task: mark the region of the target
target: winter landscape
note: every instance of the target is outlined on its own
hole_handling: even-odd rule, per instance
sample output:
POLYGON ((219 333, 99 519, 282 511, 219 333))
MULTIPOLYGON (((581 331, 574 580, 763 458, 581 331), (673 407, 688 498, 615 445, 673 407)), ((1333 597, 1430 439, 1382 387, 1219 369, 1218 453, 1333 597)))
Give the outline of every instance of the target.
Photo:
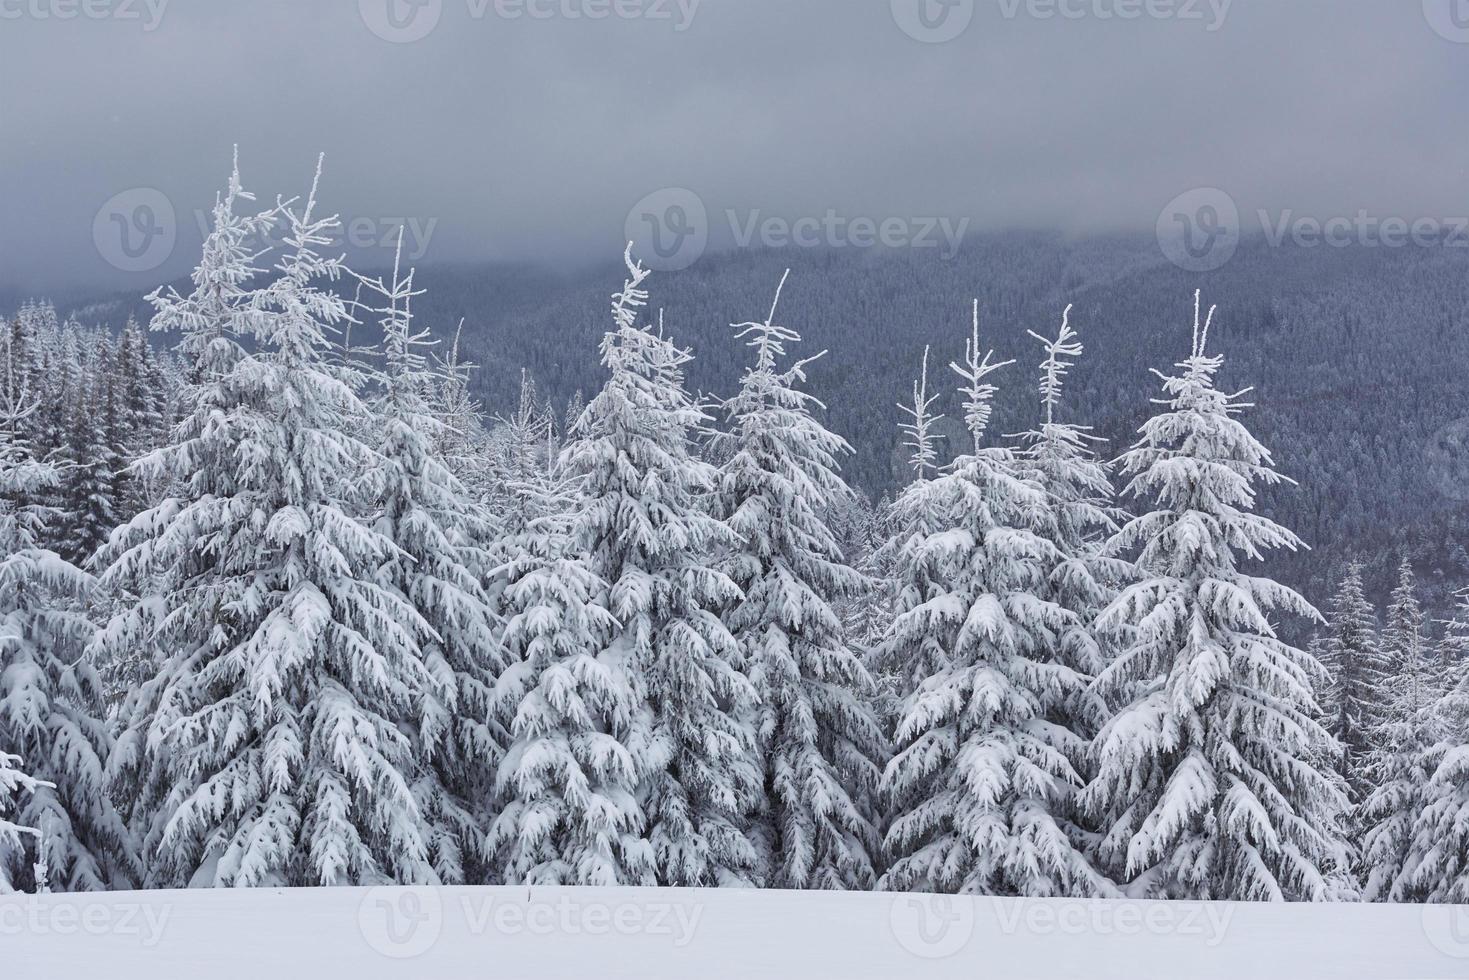
MULTIPOLYGON (((1427 152, 1463 107, 1400 137, 1425 152, 1420 174, 1359 152, 1339 188, 1313 183, 1314 150, 1294 131, 1251 146, 1243 123, 1220 171, 1186 148, 1139 174, 1132 144, 1093 140, 1090 162, 1051 166, 1047 185, 996 147, 1075 139, 1020 107, 1070 105, 1046 86, 1002 105, 977 83, 989 64, 1041 53, 1144 84, 1188 56, 1210 66, 1283 44, 1308 21, 1253 5, 1107 5, 917 1, 740 15, 708 4, 360 2, 342 8, 183 9, 0 3, 0 76, 27 94, 0 149, 10 213, 0 265, 0 958, 17 977, 485 976, 1469 977, 1469 220, 1451 217, 1457 160, 1427 152), (820 89, 827 78, 790 67, 785 39, 842 38, 884 79, 829 98, 823 123, 775 105, 737 161, 700 170, 692 142, 734 139, 692 106, 617 104, 670 64, 705 88, 700 105, 751 114, 770 92, 727 87, 731 40, 820 89), (186 127, 205 96, 171 87, 146 104, 22 79, 47 44, 91 51, 96 79, 132 51, 150 82, 223 39, 279 38, 288 54, 319 47, 304 89, 219 54, 234 127, 211 117, 159 154, 160 126, 186 127), (821 189, 818 125, 946 78, 907 124, 937 153, 939 117, 1040 129, 982 139, 995 190, 972 195, 893 135, 821 189), (518 93, 506 106, 462 105, 534 140, 493 144, 509 190, 432 142, 469 139, 453 115, 402 116, 391 69, 434 81, 485 22, 536 47, 477 76, 518 93), (117 159, 74 160, 48 118, 83 120, 99 103, 150 137, 119 136, 117 159), (321 99, 319 129, 241 96, 251 86, 321 99), (770 204, 719 207, 743 170, 770 204), (654 149, 676 116, 683 180, 654 149), (1070 225, 1047 208, 1058 195, 1086 219, 1070 225), (565 159, 605 148, 608 171, 565 159), (556 92, 514 89, 521 68, 556 92)), ((1328 31, 1339 51, 1367 51, 1372 33, 1404 37, 1422 57, 1394 87, 1353 78, 1374 119, 1468 70, 1469 10, 1427 0, 1404 15, 1350 2, 1328 31)), ((1093 108, 1165 140, 1190 106, 1118 95, 1093 108)), ((1278 82, 1323 112, 1337 103, 1294 66, 1278 82)), ((1240 107, 1211 80, 1208 101, 1226 130, 1240 107)), ((819 69, 852 81, 845 54, 819 69)))

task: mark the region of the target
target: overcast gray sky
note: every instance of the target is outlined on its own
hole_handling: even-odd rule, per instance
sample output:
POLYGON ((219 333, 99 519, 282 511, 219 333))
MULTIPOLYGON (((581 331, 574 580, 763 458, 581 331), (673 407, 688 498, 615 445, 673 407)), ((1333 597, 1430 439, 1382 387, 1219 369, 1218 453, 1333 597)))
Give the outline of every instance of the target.
POLYGON ((477 258, 573 263, 606 256, 623 241, 633 205, 664 188, 687 188, 706 209, 710 236, 719 246, 766 219, 906 220, 946 217, 954 228, 1153 229, 1167 203, 1190 188, 1220 187, 1238 203, 1248 229, 1258 208, 1302 214, 1448 218, 1469 213, 1469 0, 899 0, 73 0, 0 0, 0 284, 40 289, 95 282, 137 287, 188 271, 197 255, 197 216, 227 177, 231 144, 239 144, 245 184, 265 197, 304 191, 318 150, 328 154, 323 203, 356 222, 359 246, 406 217, 422 263, 477 258), (159 197, 175 212, 172 247, 147 248, 169 219, 159 197))

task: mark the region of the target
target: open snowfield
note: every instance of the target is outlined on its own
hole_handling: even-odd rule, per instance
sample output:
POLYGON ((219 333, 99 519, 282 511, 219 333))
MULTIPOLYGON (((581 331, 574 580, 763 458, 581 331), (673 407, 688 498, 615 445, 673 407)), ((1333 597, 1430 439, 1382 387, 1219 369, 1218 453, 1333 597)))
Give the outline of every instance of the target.
POLYGON ((1469 978, 1469 908, 1350 905, 1266 905, 967 899, 902 895, 628 889, 382 888, 378 889, 216 890, 0 898, 0 959, 5 979, 97 977, 119 980, 189 977, 225 978, 530 977, 740 978, 771 977, 895 978, 919 975, 966 978, 1123 977, 1135 980, 1306 978, 1469 978))

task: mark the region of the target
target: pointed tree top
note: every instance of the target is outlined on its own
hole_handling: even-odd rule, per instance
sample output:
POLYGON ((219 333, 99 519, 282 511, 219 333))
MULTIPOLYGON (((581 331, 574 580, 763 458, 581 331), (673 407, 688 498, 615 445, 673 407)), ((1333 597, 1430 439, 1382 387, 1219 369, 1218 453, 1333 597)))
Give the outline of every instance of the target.
POLYGON ((914 451, 909 461, 918 481, 926 479, 928 472, 936 469, 937 452, 934 443, 942 437, 931 433, 931 426, 944 416, 930 414, 931 406, 938 396, 928 394, 927 384, 928 364, 930 348, 926 346, 924 351, 920 376, 913 384, 913 402, 911 406, 898 404, 899 410, 909 416, 910 421, 900 425, 900 429, 909 439, 903 444, 914 451))
POLYGON ((980 353, 979 328, 979 301, 975 298, 973 307, 972 334, 966 342, 965 360, 963 365, 951 362, 951 369, 967 383, 959 389, 965 396, 965 422, 974 440, 975 452, 979 450, 993 410, 992 399, 999 388, 983 380, 991 373, 1016 362, 1012 361, 993 363, 994 350, 980 353))
POLYGON ((1041 365, 1042 378, 1039 390, 1045 412, 1045 421, 1048 426, 1054 422, 1055 410, 1059 405, 1064 385, 1065 376, 1073 365, 1073 359, 1080 357, 1084 349, 1082 344, 1076 339, 1077 335, 1069 326, 1069 316, 1075 304, 1065 307, 1062 324, 1056 338, 1051 339, 1033 331, 1026 331, 1030 336, 1042 343, 1047 355, 1041 365))

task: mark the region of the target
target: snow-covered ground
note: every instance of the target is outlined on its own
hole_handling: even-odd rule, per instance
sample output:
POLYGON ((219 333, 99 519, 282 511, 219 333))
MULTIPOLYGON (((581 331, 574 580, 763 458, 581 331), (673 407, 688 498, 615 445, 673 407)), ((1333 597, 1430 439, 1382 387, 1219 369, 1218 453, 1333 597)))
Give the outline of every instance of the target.
POLYGON ((832 978, 961 977, 967 979, 1026 977, 1226 978, 1230 979, 1469 978, 1469 908, 1345 905, 1264 905, 967 899, 902 895, 628 889, 384 888, 376 889, 214 890, 0 898, 0 976, 17 980, 74 978, 321 978, 443 977, 832 978))

